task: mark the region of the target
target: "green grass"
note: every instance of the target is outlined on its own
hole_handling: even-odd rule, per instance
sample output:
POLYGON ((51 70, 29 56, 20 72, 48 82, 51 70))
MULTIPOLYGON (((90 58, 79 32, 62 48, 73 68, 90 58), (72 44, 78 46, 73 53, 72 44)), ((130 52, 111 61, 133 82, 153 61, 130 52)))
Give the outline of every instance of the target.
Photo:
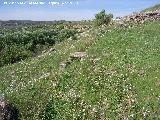
POLYGON ((160 36, 159 32, 160 28, 160 22, 153 22, 125 29, 119 28, 113 29, 102 36, 96 37, 96 33, 100 34, 98 29, 94 29, 89 32, 89 36, 83 37, 77 41, 67 41, 55 46, 56 51, 48 55, 7 66, 0 68, 0 89, 2 93, 4 93, 8 100, 16 105, 20 111, 21 119, 24 120, 75 120, 103 120, 126 119, 132 120, 155 119, 160 119, 160 110, 159 106, 160 102, 160 78, 160 36), (68 58, 70 53, 75 51, 86 51, 88 55, 83 61, 75 61, 63 71, 59 71, 59 64, 68 58), (42 78, 47 72, 51 75, 42 78))
POLYGON ((160 4, 157 4, 152 7, 148 8, 142 11, 144 12, 151 11, 160 10, 160 4))

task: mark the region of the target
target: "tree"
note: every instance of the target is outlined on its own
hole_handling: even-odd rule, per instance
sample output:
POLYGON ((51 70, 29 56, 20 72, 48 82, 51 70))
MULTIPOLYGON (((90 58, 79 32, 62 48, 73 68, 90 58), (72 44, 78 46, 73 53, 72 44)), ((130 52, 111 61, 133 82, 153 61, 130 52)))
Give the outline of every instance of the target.
POLYGON ((97 26, 104 25, 102 24, 108 25, 111 21, 113 17, 113 14, 106 14, 104 9, 103 11, 102 9, 102 11, 96 14, 95 17, 95 25, 97 26))

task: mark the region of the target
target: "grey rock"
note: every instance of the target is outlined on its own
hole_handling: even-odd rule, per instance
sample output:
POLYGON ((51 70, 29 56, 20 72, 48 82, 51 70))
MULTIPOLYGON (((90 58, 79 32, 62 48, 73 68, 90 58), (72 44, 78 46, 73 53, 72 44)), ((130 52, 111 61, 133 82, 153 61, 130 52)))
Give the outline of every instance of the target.
POLYGON ((86 57, 87 56, 86 52, 74 52, 76 53, 72 53, 70 56, 70 57, 72 60, 76 59, 80 59, 80 60, 86 57))
POLYGON ((123 20, 126 21, 138 23, 144 23, 144 21, 151 21, 160 20, 160 11, 151 11, 149 12, 137 13, 124 17, 123 20))
POLYGON ((86 52, 76 52, 71 54, 70 54, 69 58, 61 63, 60 64, 60 70, 63 70, 75 60, 82 60, 87 56, 86 52))

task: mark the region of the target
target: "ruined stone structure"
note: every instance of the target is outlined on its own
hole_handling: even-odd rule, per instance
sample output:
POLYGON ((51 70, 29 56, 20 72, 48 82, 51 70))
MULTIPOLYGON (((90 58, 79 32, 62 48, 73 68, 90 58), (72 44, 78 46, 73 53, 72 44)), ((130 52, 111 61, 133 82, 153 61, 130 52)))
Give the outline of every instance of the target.
POLYGON ((127 16, 123 17, 122 20, 125 21, 129 22, 142 23, 146 21, 151 21, 160 20, 160 10, 156 10, 158 11, 151 11, 147 12, 137 13, 127 16))

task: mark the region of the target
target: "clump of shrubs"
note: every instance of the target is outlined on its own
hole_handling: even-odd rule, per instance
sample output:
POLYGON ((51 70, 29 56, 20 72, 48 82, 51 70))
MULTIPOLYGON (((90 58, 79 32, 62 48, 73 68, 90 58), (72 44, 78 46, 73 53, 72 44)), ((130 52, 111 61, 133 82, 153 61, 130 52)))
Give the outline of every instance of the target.
POLYGON ((95 17, 94 24, 95 26, 108 25, 111 21, 113 17, 113 14, 106 14, 105 10, 102 10, 102 11, 96 14, 95 17))
POLYGON ((64 29, 63 25, 58 28, 53 28, 39 27, 32 28, 26 29, 21 30, 23 31, 14 31, 10 32, 10 30, 6 31, 8 30, 2 31, 1 29, 0 33, 4 33, 2 34, 0 34, 0 67, 1 67, 7 64, 11 64, 25 59, 31 57, 35 56, 41 53, 41 51, 42 51, 48 47, 60 42, 61 42, 69 38, 73 38, 77 32, 73 29, 64 29))

